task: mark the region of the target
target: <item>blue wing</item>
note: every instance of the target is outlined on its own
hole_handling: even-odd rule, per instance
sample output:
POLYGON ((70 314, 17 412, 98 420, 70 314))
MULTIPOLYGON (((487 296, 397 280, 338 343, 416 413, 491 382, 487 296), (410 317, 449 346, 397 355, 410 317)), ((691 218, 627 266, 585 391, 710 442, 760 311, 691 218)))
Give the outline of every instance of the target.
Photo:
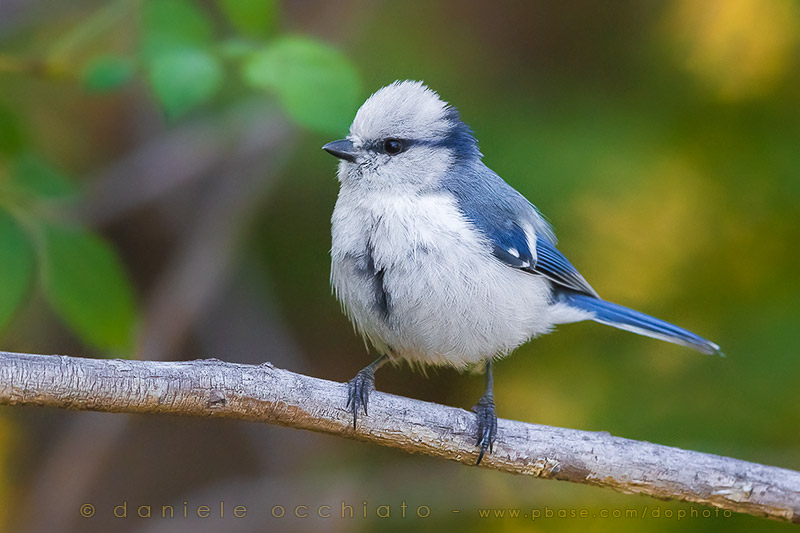
POLYGON ((492 243, 494 256, 509 266, 544 276, 559 286, 594 297, 599 297, 596 292, 577 270, 546 236, 536 235, 529 239, 524 229, 515 222, 510 222, 504 226, 491 228, 484 225, 482 229, 492 243), (529 244, 530 240, 535 240, 535 254, 531 252, 529 244))
POLYGON ((542 274, 557 284, 566 288, 598 298, 599 296, 572 264, 567 259, 555 246, 552 242, 544 238, 537 236, 536 243, 536 261, 533 267, 533 271, 542 274))
POLYGON ((493 247, 492 252, 494 256, 510 266, 521 269, 529 269, 535 262, 535 258, 531 252, 525 231, 517 224, 511 220, 507 220, 500 226, 489 227, 486 223, 483 227, 479 227, 491 242, 493 247))
POLYGON ((492 245, 492 252, 495 257, 509 266, 544 276, 559 286, 598 298, 596 292, 555 246, 555 237, 549 225, 530 202, 486 166, 481 163, 477 165, 462 165, 446 176, 443 181, 443 188, 455 197, 462 212, 486 237, 492 245))

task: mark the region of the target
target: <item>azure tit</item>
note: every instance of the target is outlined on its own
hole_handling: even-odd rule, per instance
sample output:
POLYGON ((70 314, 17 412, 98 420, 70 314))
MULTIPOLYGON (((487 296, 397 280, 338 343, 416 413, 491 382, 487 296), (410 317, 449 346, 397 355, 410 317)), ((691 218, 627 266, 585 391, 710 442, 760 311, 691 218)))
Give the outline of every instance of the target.
POLYGON ((340 190, 332 217, 331 284, 349 319, 381 355, 349 382, 348 408, 352 410, 354 427, 360 408, 366 413, 369 394, 374 388, 374 372, 386 362, 404 360, 417 365, 448 365, 458 369, 485 368, 486 391, 474 409, 477 415, 478 464, 488 449, 491 454, 498 429, 493 396, 492 361, 505 355, 532 338, 551 331, 555 325, 590 320, 643 335, 687 346, 706 354, 722 354, 716 344, 678 326, 603 300, 559 250, 551 227, 530 202, 484 164, 475 138, 456 110, 420 81, 398 81, 373 93, 358 111, 346 139, 331 142, 322 148, 340 160, 338 171, 340 190))

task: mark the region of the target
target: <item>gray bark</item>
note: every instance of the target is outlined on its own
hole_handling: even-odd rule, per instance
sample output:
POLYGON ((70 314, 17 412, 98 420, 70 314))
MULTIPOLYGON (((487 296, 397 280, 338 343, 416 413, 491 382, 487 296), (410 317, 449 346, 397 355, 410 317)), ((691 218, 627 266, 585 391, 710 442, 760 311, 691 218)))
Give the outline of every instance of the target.
MULTIPOLYGON (((183 362, 104 360, 0 352, 0 405, 34 405, 83 410, 221 417, 263 422, 328 433, 473 465, 477 458, 475 416, 469 411, 377 392, 370 395, 369 416, 360 416, 354 430, 351 415, 345 408, 347 386, 282 370, 267 363, 257 366, 228 363, 214 359, 183 362)), ((742 513, 800 523, 800 472, 714 455, 621 438, 602 432, 590 432, 502 420, 498 420, 498 440, 493 454, 485 456, 480 467, 539 477, 612 488, 621 492, 694 502, 742 513)))

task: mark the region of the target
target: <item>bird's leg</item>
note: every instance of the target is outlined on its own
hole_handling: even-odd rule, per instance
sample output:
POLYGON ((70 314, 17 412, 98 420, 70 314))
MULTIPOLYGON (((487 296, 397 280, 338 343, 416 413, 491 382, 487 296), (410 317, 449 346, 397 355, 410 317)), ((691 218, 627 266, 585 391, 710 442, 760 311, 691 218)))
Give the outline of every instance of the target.
POLYGON ((486 377, 486 391, 477 404, 473 409, 477 416, 478 436, 476 446, 480 446, 480 453, 476 465, 479 465, 487 449, 492 453, 497 431, 497 417, 495 412, 495 408, 493 392, 493 380, 491 360, 487 360, 485 373, 486 377))
POLYGON ((353 428, 356 428, 357 415, 359 408, 363 408, 365 415, 367 415, 367 407, 369 395, 375 388, 374 383, 375 375, 375 371, 383 365, 388 360, 388 356, 384 354, 357 373, 355 377, 348 382, 348 398, 346 408, 350 408, 353 414, 353 428))

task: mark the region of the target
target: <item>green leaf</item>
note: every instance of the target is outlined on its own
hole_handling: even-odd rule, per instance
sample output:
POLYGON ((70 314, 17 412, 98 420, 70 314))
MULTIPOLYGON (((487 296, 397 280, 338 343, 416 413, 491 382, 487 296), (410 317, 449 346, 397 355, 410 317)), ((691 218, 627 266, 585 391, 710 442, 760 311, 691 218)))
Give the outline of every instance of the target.
POLYGON ((275 0, 217 0, 220 8, 233 25, 241 34, 251 37, 262 37, 270 34, 275 25, 277 12, 275 0))
POLYGON ((161 55, 154 59, 150 66, 150 82, 155 93, 170 116, 178 116, 195 107, 211 99, 219 89, 223 80, 223 70, 218 60, 212 55, 202 50, 201 49, 177 49, 161 55))
POLYGON ((22 127, 18 118, 10 109, 5 106, 0 106, 0 153, 10 154, 17 153, 24 145, 24 136, 22 127))
POLYGON ((357 107, 360 90, 360 81, 357 71, 344 54, 334 48, 312 39, 293 36, 279 39, 269 46, 256 52, 245 62, 243 74, 245 81, 255 87, 274 90, 283 106, 292 118, 300 124, 314 130, 326 133, 340 133, 347 128, 357 107))
POLYGON ((132 61, 124 57, 112 56, 98 56, 89 62, 83 74, 83 82, 86 88, 91 91, 100 92, 111 91, 125 84, 133 77, 134 71, 134 67, 132 61))
POLYGON ((0 330, 6 324, 23 300, 29 288, 34 270, 34 257, 32 248, 25 233, 19 226, 11 215, 0 209, 0 330))
POLYGON ((48 224, 44 227, 46 255, 45 293, 53 308, 83 341, 102 349, 124 350, 130 348, 135 314, 132 289, 127 279, 120 261, 110 246, 97 236, 80 228, 48 224))
POLYGON ((187 0, 146 0, 142 12, 142 40, 141 44, 143 56, 148 60, 152 60, 162 54, 177 48, 202 46, 210 43, 213 36, 213 25, 207 14, 197 8, 195 4, 187 0))
POLYGON ((253 52, 257 48, 254 44, 253 41, 237 37, 236 37, 220 42, 216 49, 222 58, 234 60, 238 61, 243 59, 253 52))
POLYGON ((38 198, 49 199, 61 199, 76 194, 77 189, 74 183, 62 172, 41 157, 33 153, 25 152, 14 159, 12 166, 12 186, 38 198))

